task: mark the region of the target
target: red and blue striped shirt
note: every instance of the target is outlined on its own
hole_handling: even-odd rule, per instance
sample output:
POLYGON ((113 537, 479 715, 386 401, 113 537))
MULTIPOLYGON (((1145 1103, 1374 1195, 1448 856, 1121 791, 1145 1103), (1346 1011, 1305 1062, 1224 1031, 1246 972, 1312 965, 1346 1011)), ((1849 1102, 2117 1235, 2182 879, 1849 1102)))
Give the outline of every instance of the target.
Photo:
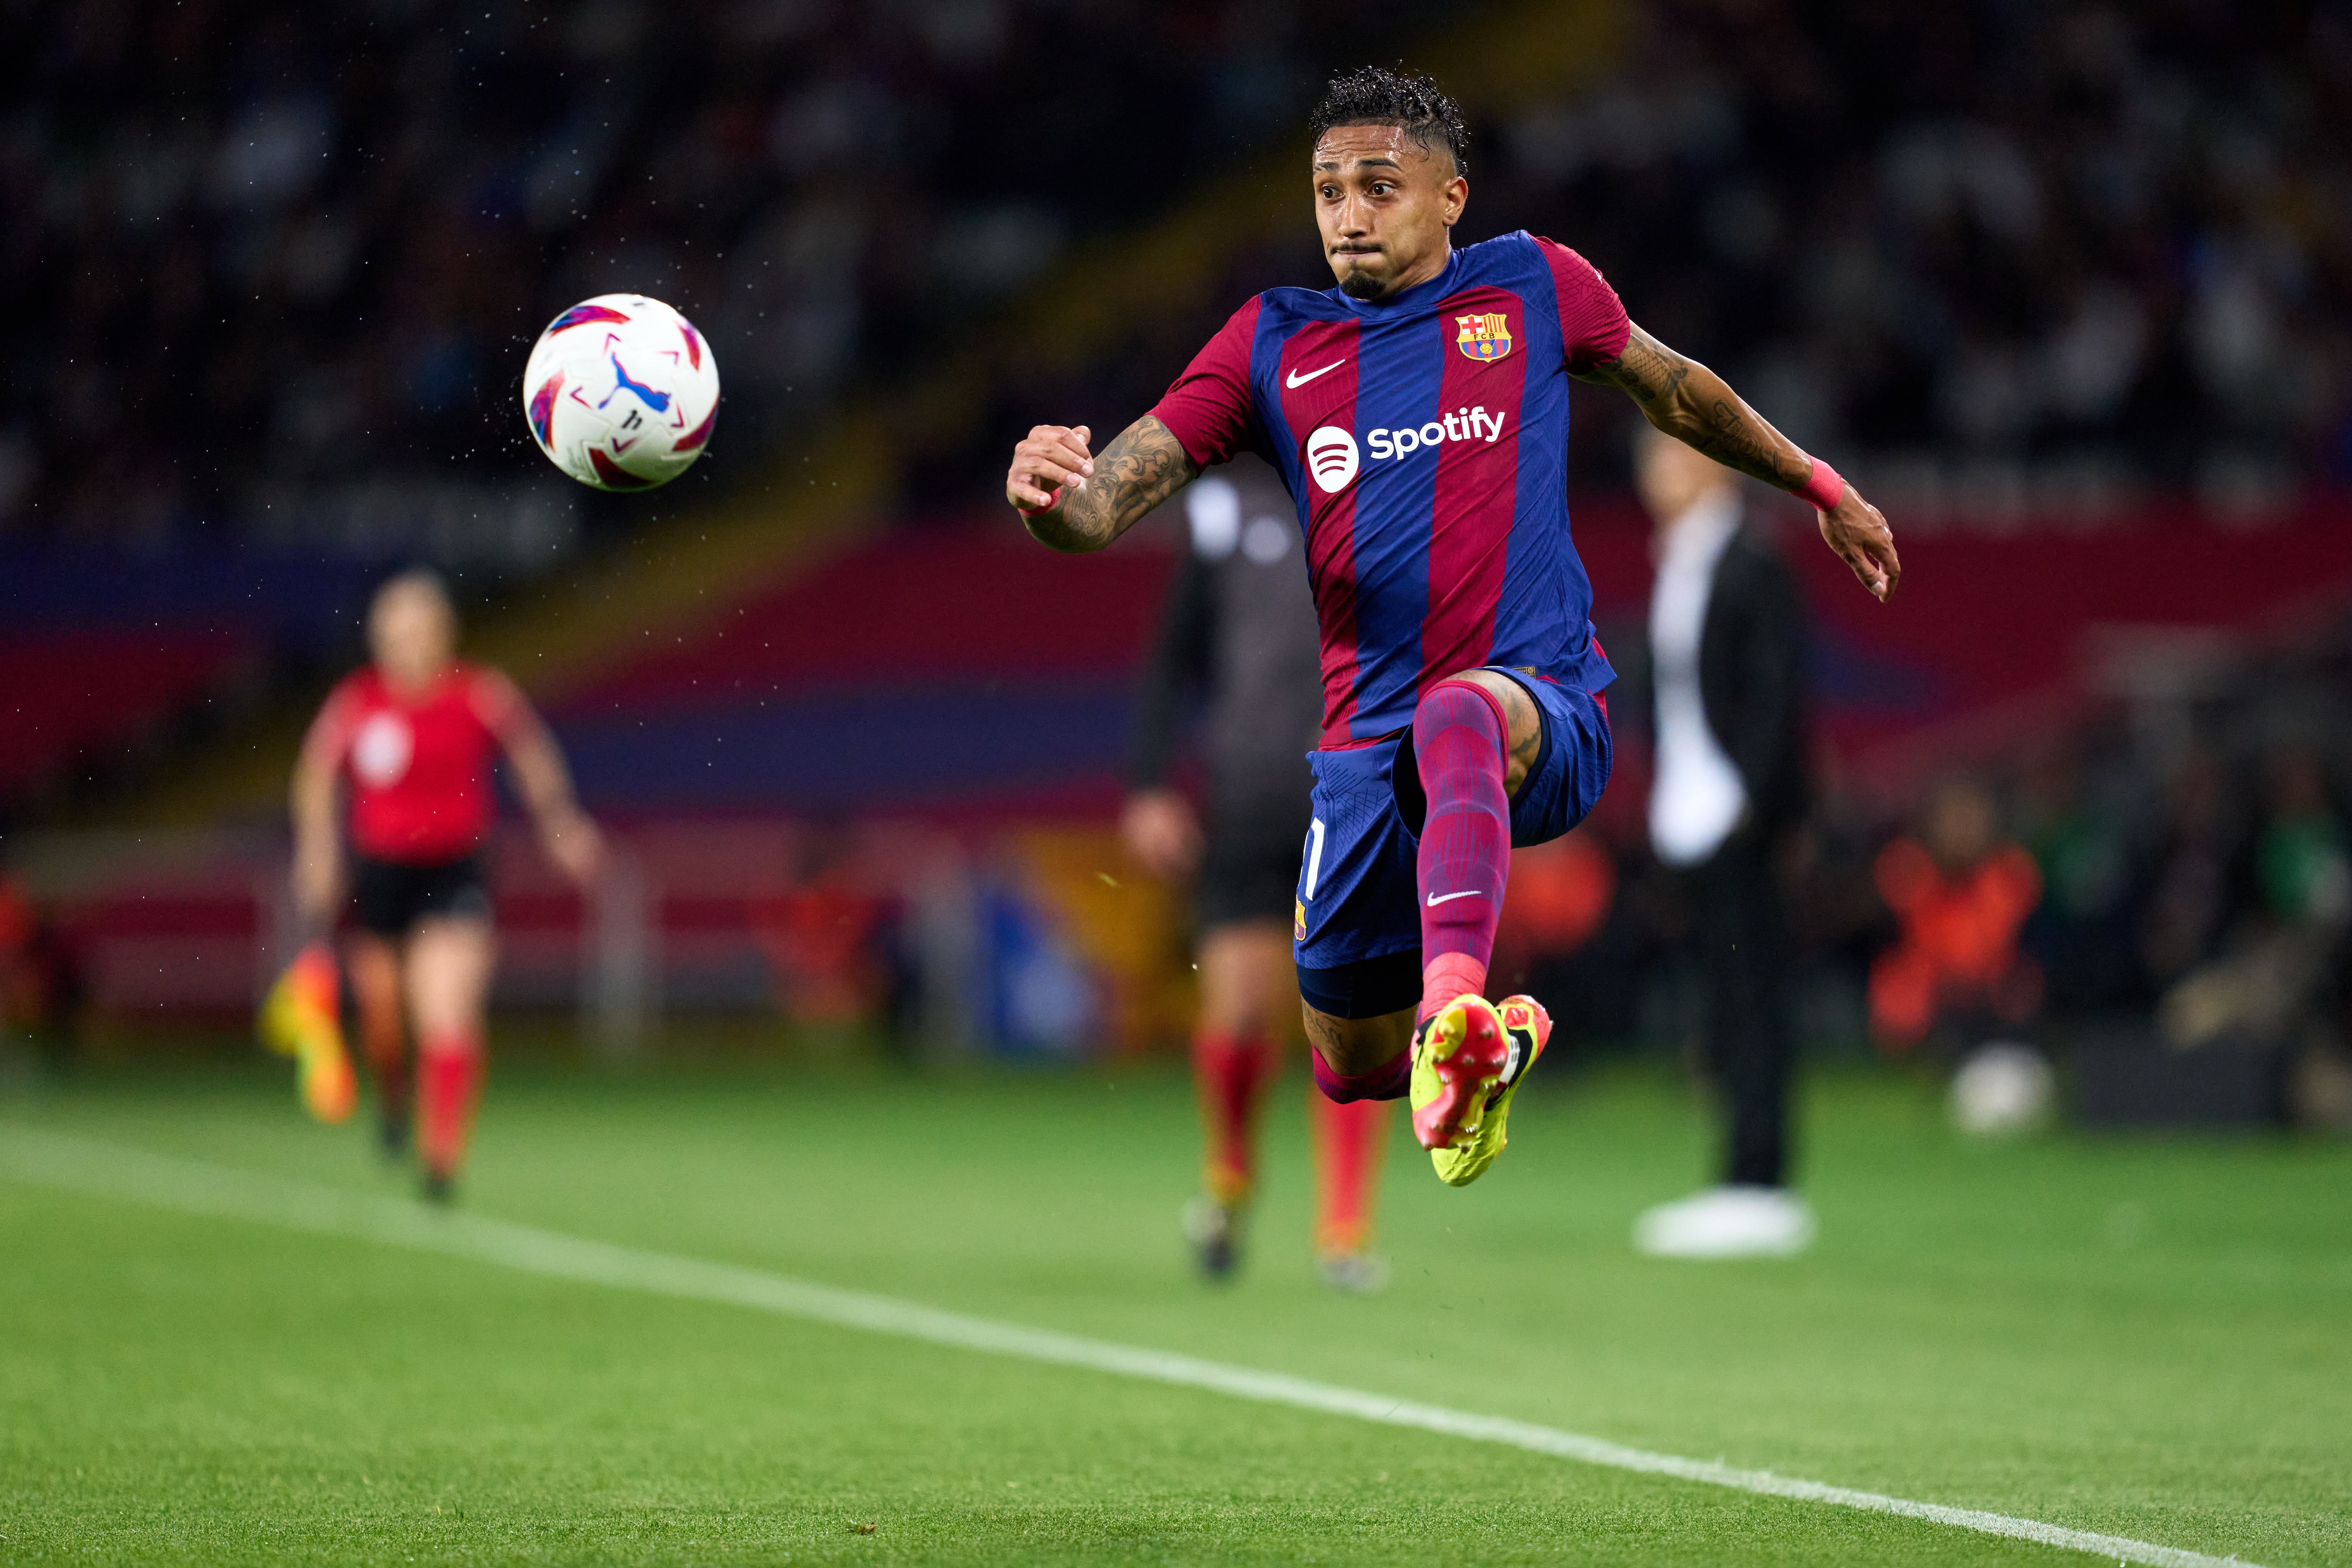
POLYGON ((1271 289, 1245 304, 1205 347, 1152 411, 1202 468, 1254 449, 1281 473, 1298 513, 1321 630, 1325 749, 1366 744, 1407 726, 1419 697, 1438 681, 1469 668, 1501 664, 1597 692, 1614 678, 1591 626, 1591 584, 1570 539, 1566 496, 1570 374, 1614 360, 1631 331, 1622 304, 1595 268, 1571 249, 1520 231, 1456 250, 1441 275, 1387 301, 1360 302, 1335 289, 1271 289))

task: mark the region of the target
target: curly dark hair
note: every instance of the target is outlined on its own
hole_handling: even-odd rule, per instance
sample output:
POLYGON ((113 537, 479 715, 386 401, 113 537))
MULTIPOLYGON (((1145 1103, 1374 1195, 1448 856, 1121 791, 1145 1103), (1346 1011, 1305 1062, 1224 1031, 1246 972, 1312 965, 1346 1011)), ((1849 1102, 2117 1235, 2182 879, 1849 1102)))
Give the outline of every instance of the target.
POLYGON ((1334 127, 1367 124, 1400 126, 1415 143, 1433 153, 1442 147, 1450 154, 1456 174, 1465 173, 1469 134, 1458 105, 1428 76, 1399 68, 1367 66, 1332 78, 1308 121, 1315 142, 1334 127))

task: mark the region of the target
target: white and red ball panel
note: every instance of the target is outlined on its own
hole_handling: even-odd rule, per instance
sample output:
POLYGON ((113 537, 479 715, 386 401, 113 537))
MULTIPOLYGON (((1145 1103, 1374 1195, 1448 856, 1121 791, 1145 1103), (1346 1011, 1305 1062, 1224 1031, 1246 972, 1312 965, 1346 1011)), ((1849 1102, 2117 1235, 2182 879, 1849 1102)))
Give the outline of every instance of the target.
POLYGON ((714 356, 694 326, 669 306, 642 295, 599 295, 562 313, 542 331, 527 363, 522 391, 524 412, 533 437, 560 469, 583 483, 609 490, 638 490, 663 484, 688 468, 707 446, 718 411, 719 387, 714 356))

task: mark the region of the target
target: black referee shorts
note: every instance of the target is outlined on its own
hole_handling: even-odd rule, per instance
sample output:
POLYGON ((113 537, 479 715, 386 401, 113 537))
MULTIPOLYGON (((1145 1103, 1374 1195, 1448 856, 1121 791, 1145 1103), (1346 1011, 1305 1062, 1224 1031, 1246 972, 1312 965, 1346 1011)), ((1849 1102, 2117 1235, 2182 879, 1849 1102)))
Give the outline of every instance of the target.
POLYGON ((1261 793, 1209 803, 1202 858, 1195 884, 1195 917, 1201 931, 1244 921, 1271 921, 1290 928, 1304 844, 1311 819, 1310 795, 1302 771, 1300 787, 1294 792, 1261 793))
POLYGON ((380 860, 362 856, 353 856, 353 898, 359 927, 372 934, 390 939, 404 937, 420 921, 430 918, 490 920, 492 910, 482 856, 478 852, 444 862, 417 864, 380 860))

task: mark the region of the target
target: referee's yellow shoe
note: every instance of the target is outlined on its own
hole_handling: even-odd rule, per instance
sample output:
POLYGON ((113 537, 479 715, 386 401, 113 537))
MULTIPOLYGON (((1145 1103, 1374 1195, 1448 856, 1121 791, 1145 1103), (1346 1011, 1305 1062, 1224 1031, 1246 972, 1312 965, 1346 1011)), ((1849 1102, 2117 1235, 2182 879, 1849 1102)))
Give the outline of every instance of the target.
POLYGON ((1507 1110, 1519 1084, 1549 1042, 1551 1020, 1538 1003, 1524 995, 1509 997, 1498 1006, 1475 994, 1463 994, 1423 1022, 1416 1032, 1410 1094, 1415 1138, 1430 1152, 1436 1174, 1449 1185, 1463 1186, 1479 1178, 1506 1147, 1507 1110))

